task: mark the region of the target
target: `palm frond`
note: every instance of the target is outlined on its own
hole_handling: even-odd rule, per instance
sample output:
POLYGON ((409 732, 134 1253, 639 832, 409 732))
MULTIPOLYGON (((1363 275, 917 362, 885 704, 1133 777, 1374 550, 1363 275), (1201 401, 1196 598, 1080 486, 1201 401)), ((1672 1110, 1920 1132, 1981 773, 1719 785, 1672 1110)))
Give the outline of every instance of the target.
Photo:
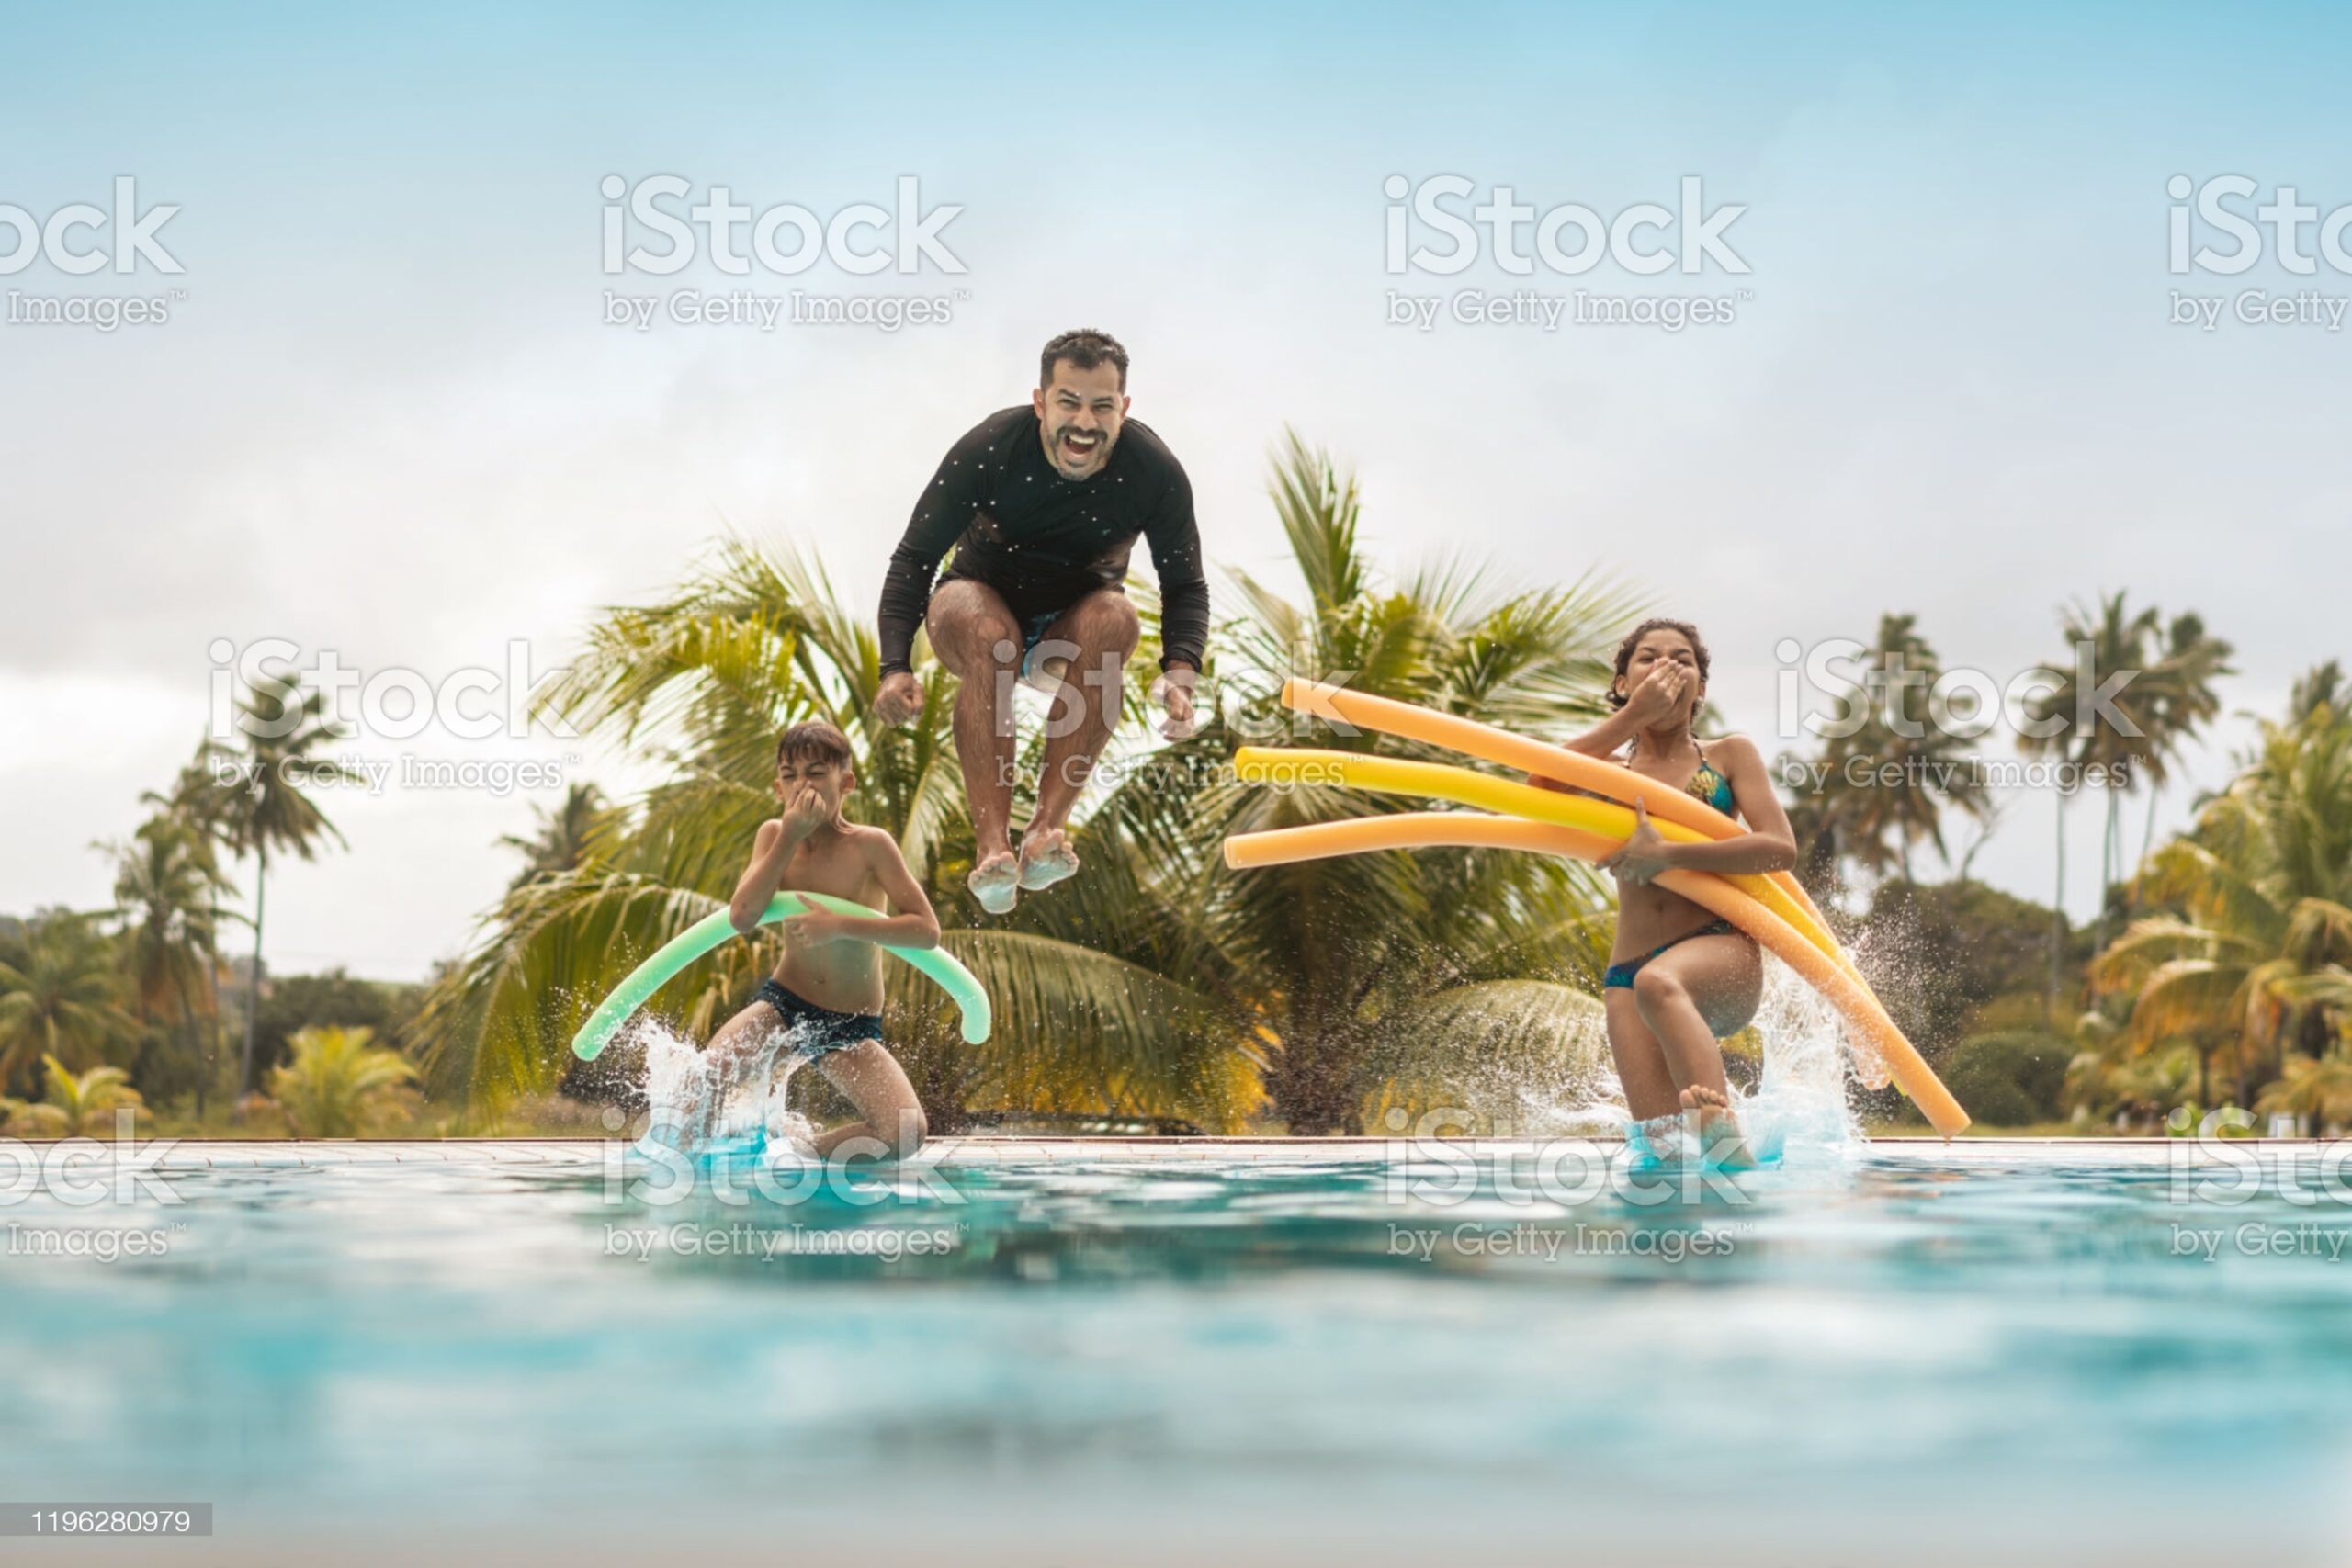
POLYGON ((1376 1048, 1366 1066, 1384 1087, 1385 1100, 1416 1115, 1439 1108, 1468 1111, 1492 1129, 1517 1127, 1532 1111, 1577 1106, 1600 1098, 1612 1083, 1602 1006, 1591 991, 1567 985, 1523 978, 1461 985, 1406 1002, 1379 1019, 1376 1048))
POLYGON ((970 1104, 1011 1111, 1093 1111, 1126 1116, 1181 1118, 1217 1131, 1234 1129, 1257 1108, 1254 1066, 1230 1028, 1230 1013, 1210 998, 1164 976, 1082 946, 1019 931, 960 931, 944 933, 941 944, 973 970, 991 997, 997 1026, 989 1044, 962 1047, 971 1056, 970 1104))

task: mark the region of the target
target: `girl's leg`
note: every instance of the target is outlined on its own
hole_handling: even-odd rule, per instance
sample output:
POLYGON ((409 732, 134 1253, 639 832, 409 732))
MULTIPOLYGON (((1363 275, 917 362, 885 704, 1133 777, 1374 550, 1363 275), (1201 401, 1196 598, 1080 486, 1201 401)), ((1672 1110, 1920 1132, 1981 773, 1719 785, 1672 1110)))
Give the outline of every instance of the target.
POLYGON ((1728 1090, 1719 1039, 1747 1025, 1760 1000, 1762 969, 1758 946, 1743 937, 1718 934, 1685 940, 1648 961, 1635 976, 1632 991, 1641 1020, 1660 1048, 1677 1089, 1704 1089, 1720 1100, 1728 1090))
POLYGON ((830 1082, 848 1098, 862 1120, 829 1131, 817 1140, 816 1152, 821 1159, 856 1138, 880 1146, 850 1152, 902 1158, 913 1153, 927 1134, 927 1123, 919 1101, 901 1066, 880 1043, 869 1041, 818 1057, 815 1064, 830 1082))
POLYGON ((1649 1122, 1676 1113, 1679 1086, 1669 1070, 1663 1049, 1642 1018, 1634 990, 1615 987, 1603 990, 1605 1016, 1612 1055, 1630 1116, 1636 1122, 1649 1122))
POLYGON ((1686 940, 1649 961, 1634 977, 1634 995, 1641 1017, 1659 1043, 1667 1066, 1679 1088, 1678 1102, 1702 1150, 1731 1166, 1753 1163, 1731 1112, 1720 1038, 1747 1025, 1760 1000, 1761 960, 1757 945, 1740 937, 1717 935, 1686 940))

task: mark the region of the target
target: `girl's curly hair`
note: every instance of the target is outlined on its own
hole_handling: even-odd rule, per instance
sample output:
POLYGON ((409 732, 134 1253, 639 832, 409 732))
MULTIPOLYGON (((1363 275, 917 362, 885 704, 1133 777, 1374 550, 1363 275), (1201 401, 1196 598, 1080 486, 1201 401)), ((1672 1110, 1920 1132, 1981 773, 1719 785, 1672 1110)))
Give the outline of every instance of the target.
POLYGON ((1614 657, 1614 680, 1607 694, 1611 708, 1623 708, 1629 700, 1629 694, 1620 690, 1616 682, 1624 681, 1628 674, 1631 659, 1644 637, 1656 630, 1671 630, 1685 638, 1692 649, 1698 675, 1702 685, 1706 682, 1710 668, 1710 653, 1696 626, 1686 621, 1665 617, 1651 617, 1635 626, 1622 640, 1614 657))

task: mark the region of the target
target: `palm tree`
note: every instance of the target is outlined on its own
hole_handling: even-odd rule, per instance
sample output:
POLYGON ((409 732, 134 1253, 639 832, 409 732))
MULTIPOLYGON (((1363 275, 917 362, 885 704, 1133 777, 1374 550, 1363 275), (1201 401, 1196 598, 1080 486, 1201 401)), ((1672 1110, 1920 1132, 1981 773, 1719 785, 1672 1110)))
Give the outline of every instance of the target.
MULTIPOLYGON (((143 791, 141 800, 157 815, 186 827, 202 845, 206 859, 217 868, 220 852, 235 853, 230 824, 239 794, 215 764, 233 755, 209 737, 199 740, 193 759, 182 766, 169 792, 143 791)), ((233 884, 223 875, 208 887, 207 920, 213 938, 205 986, 209 1028, 206 1066, 198 1080, 196 1103, 199 1113, 221 1053, 220 960, 216 942, 224 919, 223 900, 235 895, 233 884)))
POLYGON ((619 818, 594 783, 570 784, 561 805, 552 810, 534 806, 538 829, 532 837, 503 836, 498 843, 523 855, 526 864, 509 885, 510 891, 541 876, 573 871, 602 852, 619 818))
POLYGON ((1883 614, 1873 644, 1860 658, 1869 689, 1881 695, 1864 721, 1849 733, 1827 738, 1817 763, 1819 785, 1798 800, 1790 814, 1806 878, 1816 883, 1834 882, 1838 868, 1849 859, 1872 876, 1894 870, 1906 882, 1913 881, 1913 846, 1926 841, 1949 867, 1952 860, 1942 832, 1944 811, 1952 807, 1979 823, 1990 821, 1991 798, 1963 756, 1962 740, 1937 725, 1928 694, 1942 673, 1939 656, 1917 632, 1915 615, 1883 614))
POLYGON ((1943 673, 1938 655, 1917 631, 1915 615, 1883 615, 1872 647, 1864 657, 1865 666, 1880 677, 1886 696, 1864 727, 1847 741, 1847 750, 1882 764, 1867 784, 1848 786, 1862 797, 1851 817, 1853 840, 1863 847, 1865 863, 1874 870, 1883 868, 1883 840, 1894 839, 1893 860, 1904 882, 1914 881, 1910 852, 1915 843, 1927 841, 1948 866, 1951 859, 1941 831, 1944 808, 1953 807, 1980 820, 1987 810, 1986 793, 1962 754, 1962 741, 1939 726, 1932 713, 1928 693, 1943 673))
POLYGON ((130 1111, 134 1117, 144 1110, 144 1101, 120 1067, 99 1066, 77 1075, 71 1072, 53 1055, 42 1056, 46 1092, 40 1103, 10 1105, 7 1123, 13 1131, 37 1136, 78 1137, 114 1122, 118 1112, 130 1111))
POLYGON ((2144 861, 2153 849, 2157 797, 2170 779, 2169 766, 2184 747, 2220 713, 2220 700, 2211 682, 2236 672, 2227 663, 2233 651, 2232 645, 2207 633, 2201 617, 2191 611, 2173 617, 2166 629, 2163 649, 2154 667, 2141 677, 2156 694, 2147 714, 2147 746, 2133 774, 2134 788, 2144 778, 2149 793, 2140 861, 2144 861))
MULTIPOLYGON (((422 1024, 435 1079, 482 1102, 553 1085, 578 1021, 636 957, 724 902, 757 824, 775 809, 766 787, 778 727, 806 716, 829 718, 852 739, 859 784, 848 809, 894 832, 947 928, 942 942, 978 972, 997 1003, 997 1035, 978 1049, 955 1044, 941 1005, 890 965, 892 1037, 938 1126, 976 1102, 1015 1111, 1109 1113, 1234 1126, 1272 1089, 1277 1110, 1300 1132, 1354 1123, 1369 1089, 1459 1062, 1462 1033, 1430 1043, 1440 1025, 1468 1029, 1521 1054, 1589 1049, 1595 880, 1585 869, 1523 857, 1432 852, 1235 874, 1222 865, 1223 836, 1343 803, 1238 787, 1227 765, 1236 740, 1280 731, 1279 680, 1294 669, 1354 672, 1354 683, 1540 733, 1590 720, 1606 680, 1605 645, 1629 612, 1597 588, 1496 595, 1471 571, 1439 569, 1385 587, 1357 546, 1354 486, 1293 438, 1275 468, 1274 496, 1311 602, 1304 612, 1247 576, 1234 579, 1245 610, 1220 631, 1204 690, 1240 691, 1185 741, 1114 754, 1076 831, 1087 874, 1001 920, 984 920, 961 886, 973 848, 948 725, 950 678, 918 643, 916 671, 928 700, 914 726, 886 729, 869 717, 878 665, 870 625, 840 604, 813 564, 732 541, 667 602, 610 611, 549 702, 577 728, 596 729, 664 764, 673 778, 629 808, 605 859, 517 887, 487 919, 473 954, 430 995, 422 1024), (1563 980, 1507 978, 1551 964, 1563 980)), ((775 961, 764 934, 681 976, 660 1000, 690 1034, 705 1036, 775 961)), ((1152 663, 1149 646, 1130 668, 1129 713, 1139 730, 1152 663)), ((1132 583, 1148 634, 1156 637, 1156 601, 1132 583)))
MULTIPOLYGON (((2162 731, 2163 697, 2153 683, 2143 684, 2139 679, 2154 662, 2150 647, 2161 629, 2160 615, 2153 606, 2132 615, 2121 592, 2102 598, 2096 611, 2078 603, 2062 612, 2062 631, 2067 641, 2066 656, 2039 670, 2045 689, 2028 705, 2029 716, 2050 733, 2020 736, 2020 749, 2029 754, 2050 758, 2078 776, 2096 767, 2126 778, 2154 744, 2152 730, 2162 731), (2118 724, 2075 722, 2100 692, 2123 720, 2118 724), (2119 675, 2126 680, 2119 690, 2109 685, 2119 675)), ((2064 818, 2069 790, 2062 785, 2054 790, 2056 848, 2048 1006, 2056 1013, 2064 936, 2064 818)), ((2110 784, 2102 850, 2101 912, 2097 947, 2103 946, 2106 889, 2116 883, 2120 854, 2120 795, 2110 784)))
POLYGON ((2076 1055, 2069 1066, 2064 1098, 2078 1113, 2121 1114, 2128 1122, 2151 1128, 2162 1125, 2172 1112, 2189 1103, 2194 1093, 2199 1105, 2209 1103, 2199 1085, 2199 1064, 2196 1053, 2187 1043, 2134 1050, 2120 1038, 2076 1055))
POLYGON ((30 920, 20 943, 0 962, 0 1088, 29 1083, 34 1066, 53 1056, 74 1066, 94 1065, 137 1035, 139 1025, 124 1007, 120 966, 112 944, 89 916, 51 909, 30 920))
MULTIPOLYGON (((919 641, 916 670, 927 694, 922 716, 902 729, 871 718, 879 660, 872 626, 840 602, 820 567, 792 550, 770 553, 730 538, 670 598, 650 606, 610 609, 547 703, 584 732, 592 728, 664 768, 672 776, 612 822, 602 854, 515 886, 485 919, 472 953, 430 988, 418 1023, 434 1082, 483 1108, 554 1087, 569 1060, 568 1039, 588 1009, 639 958, 726 902, 757 826, 776 810, 769 787, 777 730, 805 718, 827 719, 852 739, 858 785, 846 806, 854 819, 888 828, 949 929, 944 942, 989 984, 1001 1021, 989 1045, 961 1047, 932 993, 889 966, 894 1040, 937 1126, 952 1125, 960 1096, 976 1089, 1007 1103, 1045 1092, 1112 1110, 1225 1122, 1247 1077, 1202 1026, 1201 998, 1190 988, 1112 953, 1049 933, 1036 916, 984 925, 962 887, 973 848, 949 726, 951 679, 919 641)), ((659 1001, 689 1034, 704 1038, 752 991, 778 958, 772 932, 762 932, 673 981, 659 1001)))
POLYGON ((413 1064, 394 1051, 375 1046, 373 1030, 364 1027, 311 1026, 289 1035, 290 1058, 269 1075, 269 1093, 287 1116, 288 1126, 298 1136, 316 1138, 366 1137, 397 1109, 404 1090, 418 1076, 413 1064))
MULTIPOLYGON (((118 862, 112 916, 119 922, 119 949, 140 1020, 176 1017, 183 1049, 194 1050, 198 1007, 215 1012, 214 981, 217 971, 218 905, 229 885, 215 863, 210 841, 186 821, 165 812, 142 824, 130 843, 105 845, 118 862)), ((198 1076, 196 1109, 202 1111, 205 1078, 198 1076)))
MULTIPOLYGON (((1322 786, 1278 793, 1214 781, 1183 799, 1149 796, 1132 804, 1169 813, 1167 854, 1180 854, 1220 992, 1246 1000, 1275 1111, 1295 1134, 1357 1129, 1367 1100, 1394 1084, 1442 1083, 1461 1093, 1464 1062, 1484 1058, 1499 1077, 1592 1075, 1600 1047, 1594 999, 1596 942, 1612 899, 1589 867, 1542 857, 1462 851, 1345 858, 1231 874, 1216 854, 1226 835, 1329 818, 1411 808, 1409 802, 1322 786)), ((1195 740, 1183 775, 1211 779, 1236 742, 1280 734, 1289 718, 1274 697, 1287 674, 1326 679, 1539 736, 1562 737, 1604 715, 1613 644, 1638 608, 1612 584, 1589 580, 1566 588, 1497 592, 1478 570, 1442 563, 1392 584, 1384 581, 1360 543, 1360 496, 1354 479, 1289 432, 1273 462, 1272 496, 1306 594, 1302 607, 1245 573, 1232 574, 1243 609, 1219 641, 1217 684, 1243 699, 1195 740)), ((1311 743, 1408 755, 1437 755, 1387 738, 1307 732, 1311 743)), ((1105 814, 1128 807, 1124 791, 1105 814)))
POLYGON ((2287 718, 2290 724, 2304 718, 2319 709, 2327 709, 2339 719, 2352 719, 2352 682, 2347 682, 2340 662, 2333 658, 2310 669, 2291 685, 2287 718))
POLYGON ((253 957, 250 970, 239 1078, 240 1092, 251 1091, 259 990, 263 976, 263 923, 267 870, 273 851, 291 852, 309 862, 324 838, 348 847, 341 835, 303 789, 305 782, 339 783, 347 776, 342 765, 317 753, 350 733, 344 725, 323 716, 324 694, 283 682, 258 682, 239 703, 238 729, 244 742, 234 788, 215 788, 207 807, 216 813, 222 839, 240 860, 250 854, 255 862, 253 957))
MULTIPOLYGON (((1852 831, 1851 813, 1858 801, 1853 792, 1839 787, 1826 770, 1815 784, 1788 803, 1787 812, 1799 854, 1794 874, 1819 901, 1832 898, 1852 831)), ((1803 761, 1794 753, 1783 752, 1776 761, 1775 773, 1786 777, 1803 761)))
POLYGON ((2352 1006, 2352 719, 2334 705, 2320 703, 2286 723, 2264 722, 2258 743, 2227 790, 2205 803, 2191 833, 2160 848, 2143 865, 2135 892, 2167 910, 2135 921, 2094 964, 2092 978, 2101 991, 2132 998, 2132 1030, 2140 1041, 2208 1032, 2235 1056, 2241 1100, 2251 1098, 2257 1071, 2273 1079, 2282 1075, 2290 1040, 2314 1041, 2313 1055, 2325 1051, 2352 1006))
POLYGON ((2306 1120, 2314 1131, 2324 1134, 2352 1124, 2352 1062, 2339 1057, 2322 1060, 2300 1057, 2287 1064, 2284 1077, 2263 1093, 2254 1108, 2264 1115, 2284 1113, 2306 1120))

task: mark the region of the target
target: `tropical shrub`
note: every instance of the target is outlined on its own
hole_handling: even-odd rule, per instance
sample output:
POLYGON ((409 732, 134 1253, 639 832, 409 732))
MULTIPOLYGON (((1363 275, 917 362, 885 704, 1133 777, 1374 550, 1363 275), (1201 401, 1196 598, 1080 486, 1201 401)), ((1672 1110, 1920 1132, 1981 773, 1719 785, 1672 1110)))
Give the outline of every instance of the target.
POLYGON ((403 1110, 407 1088, 418 1076, 413 1064, 396 1053, 373 1045, 373 1032, 366 1027, 314 1026, 299 1031, 289 1039, 289 1060, 269 1075, 269 1093, 296 1136, 314 1138, 368 1137, 403 1110))
POLYGON ((41 1137, 75 1137, 113 1131, 118 1111, 143 1114, 144 1102, 121 1069, 105 1065, 75 1075, 53 1055, 43 1056, 45 1095, 37 1103, 10 1102, 6 1123, 13 1135, 41 1137))
POLYGON ((1991 1126, 2020 1126, 2052 1121, 2060 1116, 2067 1071, 2075 1053, 2072 1044, 2053 1035, 2033 1031, 2012 1031, 1967 1036, 1951 1050, 1944 1072, 1945 1082, 1977 1123, 1991 1126))
POLYGON ((116 944, 89 916, 48 909, 23 926, 0 954, 0 1089, 28 1089, 42 1080, 40 1070, 51 1057, 76 1070, 129 1049, 139 1034, 138 1022, 125 1005, 126 988, 116 944))

